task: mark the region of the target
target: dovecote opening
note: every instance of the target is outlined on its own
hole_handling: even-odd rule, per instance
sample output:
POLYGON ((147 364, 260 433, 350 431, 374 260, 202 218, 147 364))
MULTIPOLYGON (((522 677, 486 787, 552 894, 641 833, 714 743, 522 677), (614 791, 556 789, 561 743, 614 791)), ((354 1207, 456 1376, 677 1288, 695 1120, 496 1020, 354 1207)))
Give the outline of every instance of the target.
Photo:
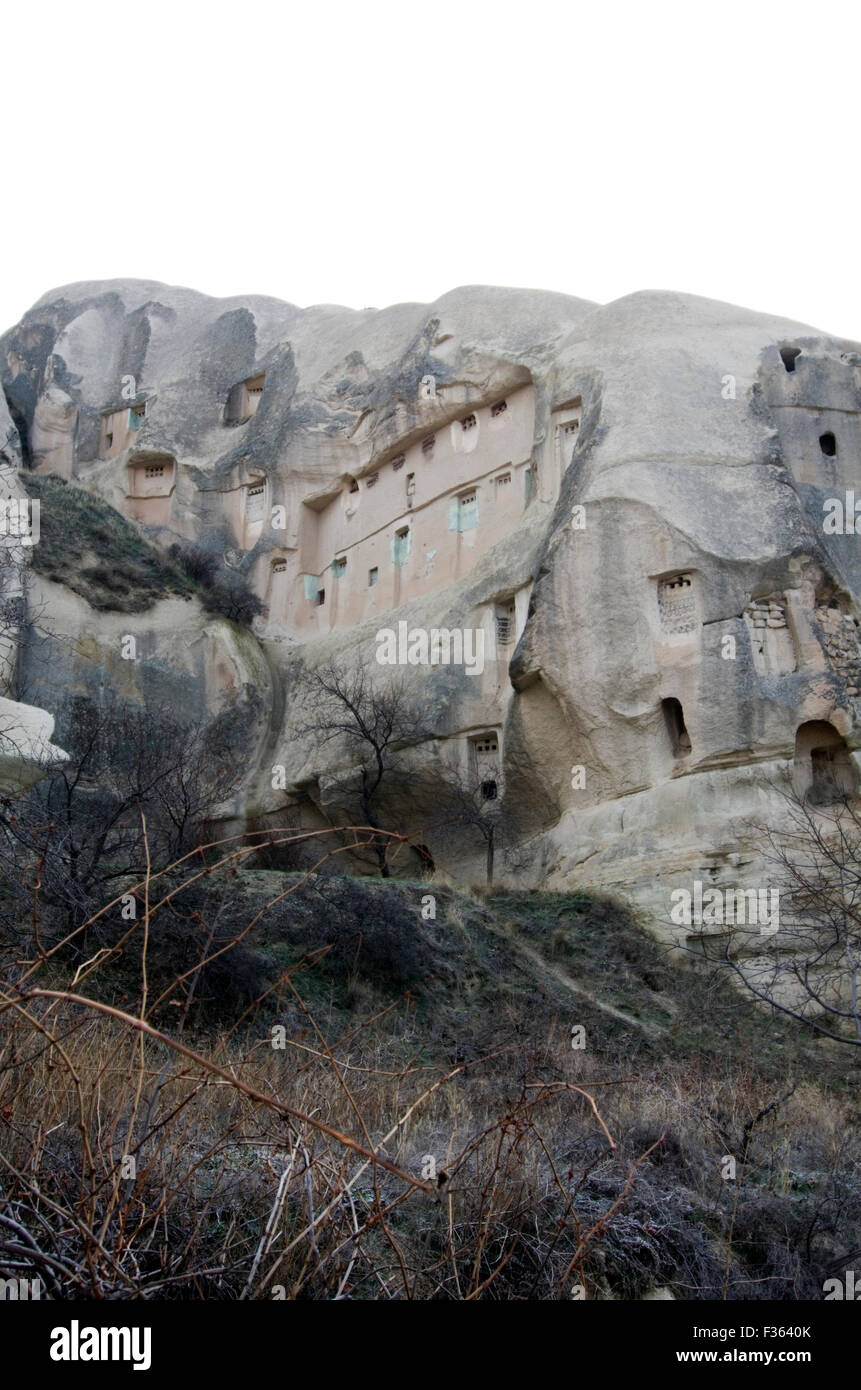
POLYGON ((796 369, 796 362, 801 353, 801 349, 794 346, 784 346, 779 349, 783 365, 787 373, 794 373, 796 369))
POLYGON ((161 455, 154 458, 133 460, 128 466, 129 487, 128 492, 129 497, 138 497, 165 496, 171 491, 174 484, 175 462, 172 456, 161 455))
POLYGON ((423 455, 427 457, 433 453, 435 445, 435 436, 431 436, 423 440, 421 447, 423 455))
POLYGON ((835 434, 830 431, 825 431, 819 438, 820 449, 824 456, 833 457, 837 455, 837 444, 835 434))
POLYGON ((491 418, 498 418, 506 412, 508 408, 506 400, 502 400, 491 406, 491 418))
POLYGON ((515 602, 512 598, 495 604, 495 628, 497 645, 502 646, 510 645, 515 639, 516 633, 516 607, 515 602))
POLYGON ((248 485, 245 492, 245 516, 246 522, 253 523, 263 520, 265 501, 265 482, 248 485))
POLYGON ((264 388, 265 373, 259 373, 235 385, 229 393, 224 412, 224 420, 226 425, 236 425, 244 423, 251 419, 258 409, 264 388))
POLYGON ((396 530, 392 542, 392 560, 394 565, 399 566, 405 564, 410 554, 411 535, 410 528, 406 526, 396 530))
POLYGON ((475 428, 477 424, 477 419, 476 414, 472 413, 463 418, 461 425, 464 432, 468 431, 475 428))
POLYGON ((151 455, 147 457, 134 459, 127 467, 127 489, 128 513, 132 519, 148 525, 164 525, 168 523, 176 476, 175 459, 169 455, 151 455))
POLYGON ((99 457, 115 457, 129 447, 135 434, 145 423, 150 399, 144 398, 129 406, 115 407, 102 411, 100 436, 99 457))
POLYGON ((393 471, 399 471, 404 466, 406 459, 404 454, 400 454, 392 460, 392 465, 393 471))
POLYGON ((478 509, 477 494, 474 489, 457 497, 455 501, 453 519, 455 524, 452 529, 463 532, 473 529, 478 523, 478 509))
POLYGON ((659 579, 657 592, 659 620, 663 633, 674 636, 682 635, 692 638, 699 629, 696 592, 692 573, 681 573, 659 579))
POLYGON ((499 740, 496 732, 489 732, 470 739, 468 753, 470 779, 478 786, 483 800, 493 800, 497 799, 500 770, 499 765, 499 740))

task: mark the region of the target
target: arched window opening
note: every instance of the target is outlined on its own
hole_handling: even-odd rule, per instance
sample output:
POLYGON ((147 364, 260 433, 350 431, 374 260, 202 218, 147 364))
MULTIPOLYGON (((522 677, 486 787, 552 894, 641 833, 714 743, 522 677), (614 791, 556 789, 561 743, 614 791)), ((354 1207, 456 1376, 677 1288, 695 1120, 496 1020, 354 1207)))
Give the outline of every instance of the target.
POLYGON ((685 757, 691 753, 691 741, 685 724, 682 706, 678 699, 671 697, 663 700, 661 705, 665 726, 673 754, 675 758, 685 757))

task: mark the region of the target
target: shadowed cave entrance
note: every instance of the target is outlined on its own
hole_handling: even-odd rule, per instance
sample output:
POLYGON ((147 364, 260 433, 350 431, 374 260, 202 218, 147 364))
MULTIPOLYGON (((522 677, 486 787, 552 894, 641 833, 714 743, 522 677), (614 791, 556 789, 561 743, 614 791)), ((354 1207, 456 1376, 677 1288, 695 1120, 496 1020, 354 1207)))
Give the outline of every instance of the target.
POLYGON ((828 805, 838 803, 855 794, 853 770, 845 740, 831 724, 823 721, 809 721, 799 726, 796 736, 793 783, 796 794, 813 805, 828 805))
POLYGON ((682 706, 679 700, 673 697, 662 699, 661 706, 665 727, 674 759, 690 755, 692 747, 690 737, 686 728, 682 706))

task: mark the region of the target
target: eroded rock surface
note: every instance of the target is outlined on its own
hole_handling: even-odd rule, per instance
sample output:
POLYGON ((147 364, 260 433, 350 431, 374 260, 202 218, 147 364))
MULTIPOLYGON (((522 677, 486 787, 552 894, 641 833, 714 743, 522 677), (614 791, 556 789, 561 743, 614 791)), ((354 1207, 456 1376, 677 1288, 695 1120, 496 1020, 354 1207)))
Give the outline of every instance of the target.
MULTIPOLYGON (((299 798, 323 811, 339 766, 300 734, 309 714, 293 696, 301 670, 335 657, 376 663, 380 629, 482 631, 486 656, 481 671, 454 664, 403 666, 417 692, 432 693, 433 725, 412 753, 417 765, 486 763, 519 810, 522 850, 515 881, 543 887, 603 886, 635 900, 652 930, 678 940, 669 916, 670 891, 698 879, 715 886, 760 886, 765 872, 757 824, 779 822, 788 783, 822 801, 858 787, 861 542, 853 530, 861 393, 860 349, 806 326, 686 295, 644 291, 603 307, 559 294, 478 287, 455 290, 435 303, 357 312, 328 305, 305 309, 253 295, 224 301, 144 281, 73 285, 47 294, 1 342, 2 384, 29 468, 56 473, 110 503, 160 543, 194 540, 246 577, 267 608, 241 636, 177 599, 135 619, 151 664, 125 676, 141 694, 155 669, 190 710, 210 706, 220 689, 253 685, 263 696, 260 719, 248 733, 246 786, 237 813, 263 824, 299 798), (272 787, 274 764, 284 767, 283 786, 272 787)), ((130 621, 98 614, 43 583, 42 594, 76 638, 61 659, 83 685, 116 666, 116 642, 130 621)), ((466 852, 448 866, 458 877, 478 876, 480 857, 466 852)))

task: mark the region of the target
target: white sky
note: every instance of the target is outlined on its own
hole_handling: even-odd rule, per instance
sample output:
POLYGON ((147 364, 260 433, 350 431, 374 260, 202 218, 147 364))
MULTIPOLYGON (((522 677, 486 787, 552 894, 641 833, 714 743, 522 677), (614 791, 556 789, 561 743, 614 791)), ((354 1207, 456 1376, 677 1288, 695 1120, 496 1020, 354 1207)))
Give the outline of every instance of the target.
POLYGON ((153 0, 132 4, 47 1, 4 11, 4 272, 0 289, 0 329, 11 325, 45 290, 75 280, 141 276, 217 294, 265 293, 303 305, 328 301, 358 307, 432 298, 465 283, 535 286, 605 302, 641 288, 678 289, 784 315, 861 340, 861 298, 857 265, 860 7, 849 0, 722 0, 718 4, 560 0, 433 0, 310 0, 223 4, 218 0, 153 0))

